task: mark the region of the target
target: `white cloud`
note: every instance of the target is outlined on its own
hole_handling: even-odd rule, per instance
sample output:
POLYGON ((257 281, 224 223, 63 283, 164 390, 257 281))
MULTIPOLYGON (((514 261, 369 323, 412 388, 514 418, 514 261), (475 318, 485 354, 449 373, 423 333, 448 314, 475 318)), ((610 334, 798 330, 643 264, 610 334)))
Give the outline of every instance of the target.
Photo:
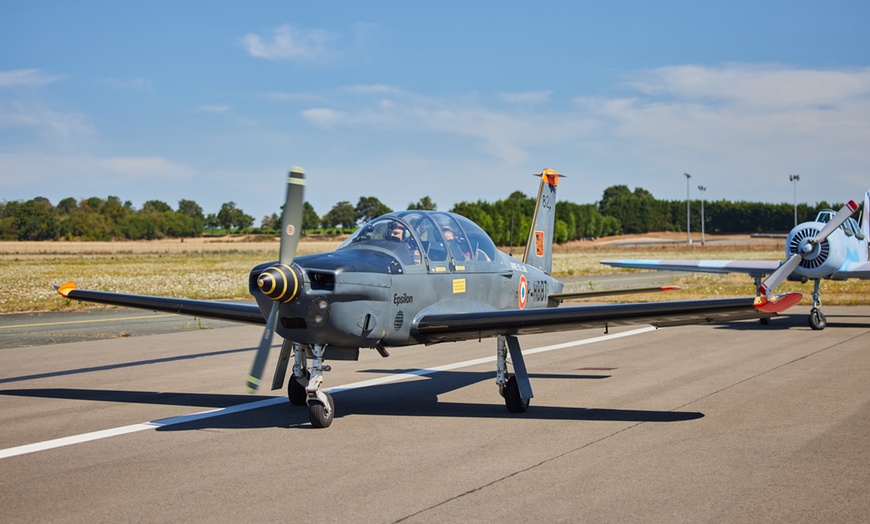
POLYGON ((784 200, 783 181, 788 173, 801 173, 804 192, 829 200, 854 198, 853 193, 870 184, 866 169, 870 162, 870 69, 813 70, 775 65, 730 64, 718 67, 676 66, 638 72, 623 85, 622 96, 576 99, 568 106, 547 92, 503 93, 491 97, 476 94, 451 98, 428 97, 386 85, 352 86, 321 95, 326 102, 301 113, 313 125, 336 131, 345 128, 357 136, 372 131, 383 132, 385 138, 436 132, 444 137, 403 142, 402 149, 421 158, 438 156, 433 145, 446 143, 440 138, 457 138, 467 163, 488 157, 499 166, 551 165, 559 170, 588 173, 583 190, 597 191, 617 182, 648 188, 659 198, 680 198, 685 195, 685 181, 679 182, 683 172, 697 172, 698 180, 709 187, 707 197, 771 201, 784 200))
POLYGON ((120 89, 140 91, 144 91, 148 92, 152 91, 152 84, 150 79, 140 78, 127 79, 109 78, 97 80, 97 83, 113 88, 120 89))
POLYGON ((216 105, 202 105, 198 107, 199 111, 210 113, 223 113, 227 112, 232 109, 232 106, 227 104, 220 104, 216 105))
POLYGON ((794 69, 776 65, 769 66, 735 64, 718 68, 691 65, 665 67, 643 73, 637 79, 626 84, 644 94, 655 96, 661 95, 686 99, 719 100, 757 108, 772 109, 813 106, 822 107, 864 97, 870 92, 870 68, 847 70, 818 70, 794 69))
POLYGON ((65 113, 52 110, 32 102, 14 102, 7 104, 0 104, 0 128, 33 128, 52 136, 61 138, 89 136, 94 135, 94 128, 83 114, 75 113, 65 113))
POLYGON ((500 98, 507 103, 522 106, 531 106, 544 103, 548 101, 552 93, 551 91, 541 91, 537 92, 526 92, 504 93, 499 94, 500 98))
POLYGON ((38 69, 24 69, 20 70, 0 71, 0 87, 10 88, 19 87, 32 87, 44 85, 58 81, 60 77, 55 77, 42 74, 38 69))
POLYGON ((241 43, 250 55, 255 57, 276 60, 307 60, 311 61, 331 58, 336 53, 327 47, 334 39, 331 33, 323 30, 312 30, 304 31, 298 30, 289 25, 284 25, 277 29, 272 36, 271 41, 258 35, 250 33, 241 38, 241 43))
POLYGON ((20 154, 0 154, 0 172, 16 174, 20 176, 0 177, 0 187, 22 187, 26 188, 80 186, 92 188, 98 186, 109 188, 124 187, 129 184, 137 182, 178 181, 192 178, 197 173, 192 169, 160 157, 143 157, 125 156, 101 157, 82 155, 52 155, 24 153, 20 154))

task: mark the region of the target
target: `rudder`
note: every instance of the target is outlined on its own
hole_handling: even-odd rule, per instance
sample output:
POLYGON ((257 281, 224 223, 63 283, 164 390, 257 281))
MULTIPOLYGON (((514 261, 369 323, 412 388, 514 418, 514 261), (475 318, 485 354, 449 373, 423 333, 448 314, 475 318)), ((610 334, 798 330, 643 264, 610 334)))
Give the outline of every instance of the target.
POLYGON ((555 222, 556 189, 558 185, 558 179, 564 176, 552 169, 546 168, 539 175, 541 180, 537 197, 535 210, 528 239, 522 261, 550 275, 552 267, 552 251, 555 222))

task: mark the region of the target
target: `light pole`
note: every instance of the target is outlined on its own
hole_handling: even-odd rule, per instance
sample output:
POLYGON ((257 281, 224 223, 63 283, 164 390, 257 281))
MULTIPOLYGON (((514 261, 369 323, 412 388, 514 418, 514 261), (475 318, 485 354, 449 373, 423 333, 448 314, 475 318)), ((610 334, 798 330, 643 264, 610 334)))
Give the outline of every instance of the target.
POLYGON ((687 242, 690 246, 692 243, 690 231, 690 211, 689 190, 689 180, 691 177, 691 175, 687 173, 683 173, 687 181, 687 242))
POLYGON ((794 218, 795 226, 797 226, 797 214, 796 191, 796 187, 797 183, 800 179, 800 177, 797 173, 793 175, 789 175, 789 182, 793 182, 794 190, 794 218))
POLYGON ((705 244, 705 230, 704 207, 704 192, 706 191, 706 187, 702 185, 699 185, 698 188, 701 194, 701 234, 702 232, 701 241, 703 247, 705 244))

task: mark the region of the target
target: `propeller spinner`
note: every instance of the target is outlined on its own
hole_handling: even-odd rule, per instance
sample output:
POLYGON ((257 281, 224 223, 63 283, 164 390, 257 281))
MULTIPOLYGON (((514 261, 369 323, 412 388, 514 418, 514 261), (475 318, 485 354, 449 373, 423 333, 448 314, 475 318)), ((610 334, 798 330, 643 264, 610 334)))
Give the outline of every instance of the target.
POLYGON ((269 354, 277 322, 280 304, 294 299, 301 285, 301 274, 291 266, 297 247, 301 230, 305 181, 304 170, 300 167, 293 167, 288 174, 286 198, 282 216, 282 225, 279 258, 279 263, 268 268, 260 274, 257 283, 260 290, 274 301, 269 314, 246 385, 248 393, 257 392, 269 354))
POLYGON ((814 238, 810 239, 803 243, 797 252, 793 254, 759 286, 758 290, 761 295, 767 295, 792 273, 800 264, 803 259, 813 253, 816 247, 823 242, 857 210, 858 206, 855 202, 850 200, 822 229, 814 238))

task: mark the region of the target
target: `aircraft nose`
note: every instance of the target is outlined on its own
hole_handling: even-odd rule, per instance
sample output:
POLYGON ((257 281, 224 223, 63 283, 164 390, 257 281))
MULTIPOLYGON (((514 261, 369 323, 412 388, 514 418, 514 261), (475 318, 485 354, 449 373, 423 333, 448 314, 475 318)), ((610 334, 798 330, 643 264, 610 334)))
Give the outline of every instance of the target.
POLYGON ((275 301, 288 302, 292 300, 296 297, 302 281, 301 274, 293 267, 283 264, 278 264, 269 267, 260 274, 257 279, 257 286, 263 294, 275 301))

